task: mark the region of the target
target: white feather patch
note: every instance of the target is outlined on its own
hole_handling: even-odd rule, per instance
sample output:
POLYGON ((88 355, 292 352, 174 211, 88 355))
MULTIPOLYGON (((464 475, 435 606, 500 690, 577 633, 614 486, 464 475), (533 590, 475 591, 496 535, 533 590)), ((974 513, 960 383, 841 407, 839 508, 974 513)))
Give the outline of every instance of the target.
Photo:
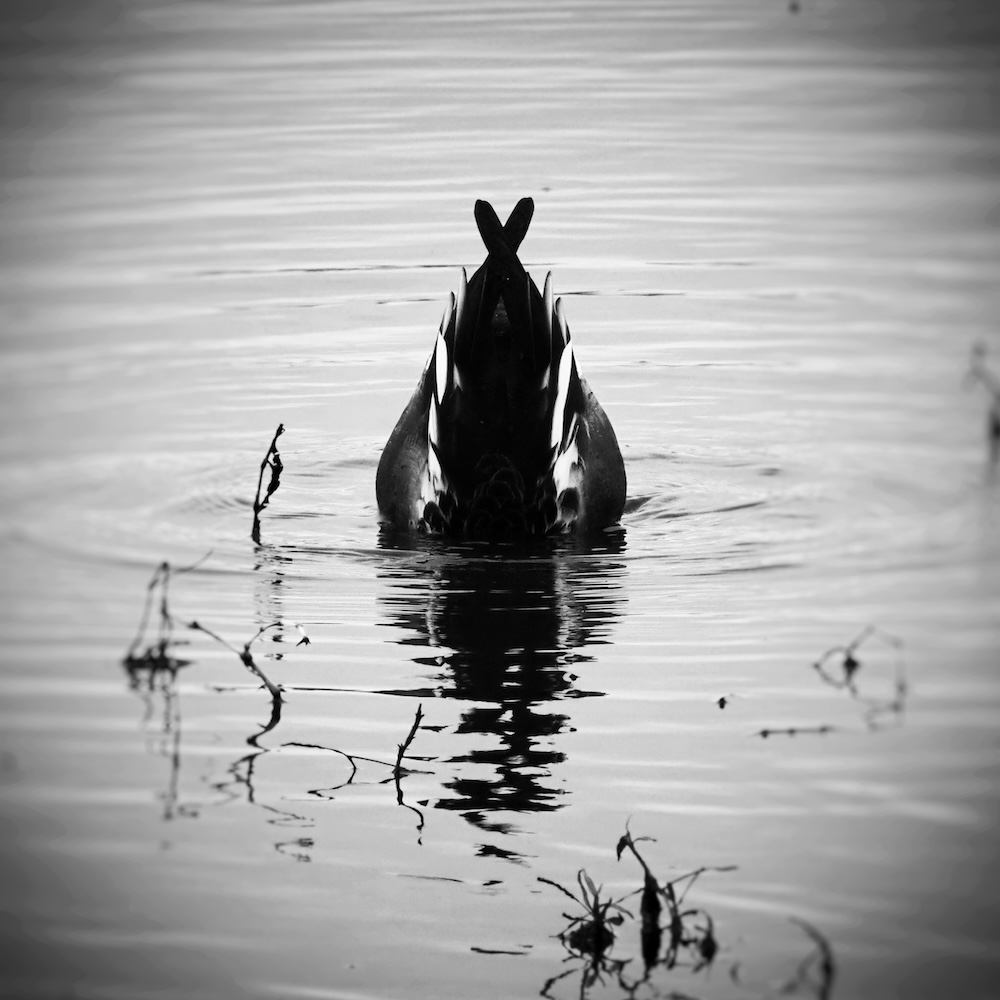
POLYGON ((570 380, 573 364, 573 349, 571 344, 567 344, 564 349, 560 358, 556 398, 553 410, 550 440, 550 448, 556 448, 562 442, 570 380))
POLYGON ((463 317, 467 290, 467 277, 465 268, 461 267, 461 277, 456 302, 456 333, 463 317))
MULTIPOLYGON (((455 338, 453 342, 457 345, 457 341, 460 325, 464 315, 467 296, 467 278, 466 269, 461 267, 461 276, 455 309, 455 338)), ((457 390, 462 388, 462 382, 458 368, 452 363, 452 371, 453 387, 457 390)))
MULTIPOLYGON (((545 279, 543 295, 543 308, 545 328, 548 343, 551 349, 553 320, 552 309, 552 291, 551 272, 548 272, 545 279)), ((551 360, 542 375, 541 384, 542 390, 548 389, 551 379, 553 367, 551 360)))
POLYGON ((577 443, 578 419, 574 416, 567 439, 554 461, 552 473, 554 486, 557 497, 563 490, 573 487, 579 487, 581 464, 577 443))
POLYGON ((553 300, 552 277, 551 272, 547 272, 544 284, 543 298, 546 328, 548 336, 551 342, 553 318, 553 300))
MULTIPOLYGON (((433 495, 440 490, 443 480, 443 474, 436 450, 439 441, 438 408, 436 403, 431 403, 428 418, 428 472, 430 491, 433 495)), ((434 499, 432 494, 428 499, 434 499)))
POLYGON ((448 370, 450 366, 446 341, 440 332, 437 337, 434 351, 435 369, 435 379, 434 392, 436 403, 440 405, 447 389, 448 370))
POLYGON ((568 325, 565 319, 564 311, 561 297, 555 301, 555 310, 556 324, 564 344, 568 343, 570 339, 570 335, 568 325))
POLYGON ((455 297, 453 293, 449 293, 449 299, 445 306, 441 322, 439 328, 439 333, 444 334, 447 330, 452 316, 455 310, 455 297))

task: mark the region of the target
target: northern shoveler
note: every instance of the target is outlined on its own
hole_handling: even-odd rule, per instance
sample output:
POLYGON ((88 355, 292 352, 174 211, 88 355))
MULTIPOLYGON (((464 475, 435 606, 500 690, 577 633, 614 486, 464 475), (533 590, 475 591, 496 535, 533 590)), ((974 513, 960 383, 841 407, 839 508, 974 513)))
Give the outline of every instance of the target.
POLYGON ((376 493, 383 524, 388 528, 475 539, 510 538, 599 531, 618 522, 625 502, 626 479, 623 459, 610 420, 578 370, 561 299, 554 300, 550 273, 541 294, 516 255, 535 210, 532 199, 521 198, 504 226, 489 203, 477 200, 474 215, 489 256, 468 282, 464 267, 457 296, 451 293, 432 352, 415 391, 392 432, 382 454, 376 478, 376 493))

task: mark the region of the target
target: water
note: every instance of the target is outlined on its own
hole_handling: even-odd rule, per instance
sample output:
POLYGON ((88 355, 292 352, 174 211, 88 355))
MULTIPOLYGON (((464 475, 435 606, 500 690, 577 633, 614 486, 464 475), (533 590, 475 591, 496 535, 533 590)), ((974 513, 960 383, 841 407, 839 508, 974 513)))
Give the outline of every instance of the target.
MULTIPOLYGON (((15 6, 4 34, 2 477, 2 797, 6 997, 462 997, 613 996, 643 972, 637 923, 625 921, 598 983, 557 939, 575 905, 539 876, 571 887, 581 867, 617 898, 642 887, 639 863, 614 851, 628 824, 659 881, 712 865, 689 890, 687 932, 702 943, 709 917, 719 949, 711 968, 696 971, 690 947, 675 968, 655 967, 635 996, 760 997, 786 986, 815 947, 801 920, 834 949, 836 997, 991 996, 997 973, 998 596, 998 487, 984 439, 986 392, 961 384, 976 339, 999 366, 995 16, 969 8, 820 2, 603 5, 567 0, 537 8, 434 3, 65 5, 42 17, 15 6), (447 294, 482 256, 471 205, 486 196, 502 215, 529 193, 537 211, 521 255, 537 282, 552 269, 584 371, 615 424, 630 476, 624 532, 598 545, 509 554, 379 540, 373 485, 380 449, 419 375, 447 294), (156 565, 190 566, 169 581, 178 675, 132 689, 122 667, 156 565), (249 537, 256 472, 279 421, 284 474, 254 547, 249 537), (182 625, 194 619, 239 649, 261 626, 283 621, 251 647, 256 663, 287 691, 280 715, 231 649, 182 625), (823 680, 812 664, 858 637, 858 697, 823 680), (423 716, 397 789, 391 767, 421 705, 423 716)), ((816 970, 797 995, 821 995, 816 970)), ((823 663, 839 683, 843 653, 823 663)))

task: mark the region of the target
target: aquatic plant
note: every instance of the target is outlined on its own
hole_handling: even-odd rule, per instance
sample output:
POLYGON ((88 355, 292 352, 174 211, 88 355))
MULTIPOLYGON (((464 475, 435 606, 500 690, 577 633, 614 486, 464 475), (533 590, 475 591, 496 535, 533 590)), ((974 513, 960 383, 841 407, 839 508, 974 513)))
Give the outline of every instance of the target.
MULTIPOLYGON (((719 949, 713 918, 702 907, 685 907, 687 894, 699 876, 710 871, 723 872, 735 870, 735 866, 705 866, 667 881, 658 880, 636 845, 643 842, 656 842, 652 837, 634 837, 627 825, 615 848, 619 862, 627 850, 638 862, 644 875, 642 887, 616 899, 603 896, 603 886, 598 886, 583 868, 577 874, 579 895, 553 880, 538 876, 538 881, 551 885, 573 900, 581 909, 582 913, 562 915, 569 923, 558 936, 572 959, 583 960, 580 995, 585 996, 589 989, 610 974, 630 997, 646 982, 657 965, 672 971, 684 961, 694 974, 712 965, 719 949), (636 919, 622 903, 635 894, 640 894, 639 917, 641 952, 645 972, 639 979, 631 979, 625 971, 633 959, 613 958, 608 954, 615 942, 617 930, 627 918, 636 919)), ((546 997, 556 983, 578 970, 572 968, 547 981, 540 994, 546 997)))
MULTIPOLYGON (((568 952, 566 961, 577 960, 575 965, 545 981, 539 995, 551 998, 555 985, 575 973, 580 973, 578 996, 583 1000, 608 978, 631 999, 641 994, 678 1000, 699 1000, 695 994, 664 988, 650 978, 656 969, 673 970, 684 967, 693 975, 710 969, 721 949, 712 916, 703 907, 686 905, 686 898, 699 877, 709 872, 730 872, 737 866, 704 866, 669 880, 659 880, 638 847, 642 842, 655 843, 655 837, 634 836, 627 825, 615 848, 619 862, 627 852, 641 865, 643 885, 618 899, 607 896, 583 868, 577 872, 578 893, 549 878, 538 877, 538 881, 553 886, 577 904, 581 912, 562 915, 569 922, 557 936, 568 952), (633 958, 617 958, 609 954, 626 919, 636 920, 623 903, 633 895, 640 895, 639 914, 643 975, 635 979, 626 973, 633 958)), ((810 996, 817 1000, 832 1000, 836 973, 836 962, 831 942, 813 925, 795 916, 789 921, 804 931, 814 948, 799 962, 793 973, 779 980, 756 984, 742 980, 740 962, 732 962, 728 976, 734 984, 760 1000, 789 996, 810 996)))
POLYGON ((574 915, 563 914, 570 924, 557 936, 571 952, 600 958, 613 943, 615 938, 613 927, 620 925, 625 916, 633 916, 621 906, 621 900, 602 899, 603 886, 597 886, 583 868, 577 872, 577 881, 580 891, 578 896, 554 880, 538 876, 538 881, 552 885, 582 907, 583 914, 574 915))
MULTIPOLYGON (((602 898, 603 886, 597 886, 582 867, 577 873, 577 882, 580 892, 579 896, 556 881, 539 876, 538 881, 552 886, 574 901, 583 912, 575 915, 563 913, 568 924, 557 936, 567 951, 567 960, 582 959, 585 963, 582 971, 580 994, 582 998, 596 983, 602 983, 605 973, 620 977, 629 960, 610 959, 606 954, 616 940, 614 928, 622 924, 625 916, 632 917, 631 913, 621 905, 622 899, 602 898)), ((541 996, 550 997, 549 991, 556 983, 577 971, 575 966, 549 979, 540 992, 541 996)))
POLYGON ((686 896, 697 879, 706 872, 726 872, 736 870, 736 866, 704 866, 676 878, 660 883, 635 845, 644 841, 656 843, 652 837, 633 837, 626 823, 626 833, 617 841, 616 854, 619 862, 627 849, 642 867, 644 877, 640 905, 642 954, 647 971, 659 963, 672 970, 677 964, 681 955, 686 952, 692 961, 692 970, 696 972, 710 965, 719 951, 712 917, 702 908, 683 908, 686 896), (665 905, 667 918, 667 946, 661 958, 660 953, 664 929, 659 921, 665 905), (700 917, 705 921, 703 926, 695 922, 700 917))

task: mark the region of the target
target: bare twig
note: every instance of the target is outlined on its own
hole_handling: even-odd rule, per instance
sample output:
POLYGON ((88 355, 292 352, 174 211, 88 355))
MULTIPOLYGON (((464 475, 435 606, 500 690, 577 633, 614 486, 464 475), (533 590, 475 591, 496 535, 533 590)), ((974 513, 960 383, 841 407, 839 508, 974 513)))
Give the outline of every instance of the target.
POLYGON ((410 730, 404 741, 398 745, 398 752, 396 762, 393 771, 393 776, 397 794, 397 804, 402 806, 414 812, 418 818, 417 832, 418 836, 418 843, 420 843, 425 820, 421 810, 406 803, 403 798, 401 779, 406 770, 402 765, 403 756, 413 740, 423 717, 422 705, 418 704, 414 720, 410 730))
POLYGON ((196 621, 192 621, 186 624, 189 629, 202 632, 214 639, 236 654, 244 665, 262 681, 274 700, 282 701, 282 689, 270 681, 254 660, 250 652, 250 646, 254 641, 271 628, 281 627, 281 622, 274 622, 262 627, 249 641, 245 643, 242 650, 238 649, 214 632, 196 621))
POLYGON ((405 753, 412 742, 423 717, 422 708, 422 704, 418 704, 418 706, 413 723, 409 732, 403 743, 398 745, 398 752, 396 762, 394 769, 394 776, 397 780, 403 774, 402 761, 405 753))
MULTIPOLYGON (((317 749, 335 753, 347 759, 352 767, 352 775, 345 784, 349 784, 357 772, 357 761, 362 761, 388 767, 394 769, 394 765, 389 762, 356 754, 351 754, 336 748, 323 745, 296 741, 290 741, 281 745, 311 749, 317 749)), ((390 779, 383 779, 380 784, 385 783, 390 779)))

